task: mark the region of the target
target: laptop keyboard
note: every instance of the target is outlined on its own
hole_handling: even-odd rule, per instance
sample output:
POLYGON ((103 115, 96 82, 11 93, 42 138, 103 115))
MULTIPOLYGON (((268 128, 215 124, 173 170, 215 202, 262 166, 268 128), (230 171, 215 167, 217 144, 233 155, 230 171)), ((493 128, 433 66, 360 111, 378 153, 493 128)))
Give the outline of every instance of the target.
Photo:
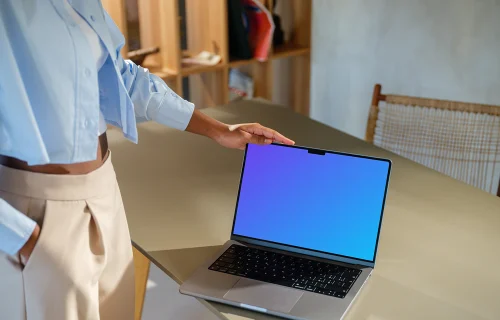
POLYGON ((360 274, 361 270, 292 256, 238 245, 232 245, 208 268, 211 270, 224 273, 294 288, 340 298, 345 297, 360 274))

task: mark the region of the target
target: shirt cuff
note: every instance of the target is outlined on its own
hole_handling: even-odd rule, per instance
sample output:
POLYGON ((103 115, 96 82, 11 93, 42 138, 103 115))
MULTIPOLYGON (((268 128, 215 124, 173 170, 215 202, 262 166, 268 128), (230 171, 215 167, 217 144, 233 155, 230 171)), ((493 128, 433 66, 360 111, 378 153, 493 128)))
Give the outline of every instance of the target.
MULTIPOLYGON (((180 130, 185 130, 189 123, 193 114, 195 108, 194 104, 183 99, 172 90, 162 83, 164 91, 163 95, 159 96, 158 93, 151 99, 147 112, 147 118, 166 126, 180 130), (154 98, 158 99, 156 103, 153 102, 154 98)), ((152 78, 154 79, 157 77, 152 74, 152 78)))
POLYGON ((9 255, 15 255, 26 243, 32 234, 37 223, 25 215, 18 211, 2 199, 0 199, 0 251, 2 251, 9 255))
POLYGON ((189 123, 193 114, 195 108, 194 104, 183 99, 178 96, 173 92, 166 92, 161 103, 159 108, 155 110, 155 114, 151 116, 151 119, 163 125, 180 130, 185 130, 189 123))

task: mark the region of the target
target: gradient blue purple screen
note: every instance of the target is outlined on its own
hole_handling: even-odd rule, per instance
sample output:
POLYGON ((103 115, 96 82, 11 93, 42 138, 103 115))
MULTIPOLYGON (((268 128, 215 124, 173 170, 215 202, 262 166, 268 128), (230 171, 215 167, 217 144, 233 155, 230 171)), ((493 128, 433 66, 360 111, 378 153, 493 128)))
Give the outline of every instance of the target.
POLYGON ((233 234, 238 235, 370 261, 374 260, 377 239, 390 163, 385 161, 327 153, 323 155, 310 154, 307 150, 273 145, 265 146, 249 145, 246 158, 233 234))

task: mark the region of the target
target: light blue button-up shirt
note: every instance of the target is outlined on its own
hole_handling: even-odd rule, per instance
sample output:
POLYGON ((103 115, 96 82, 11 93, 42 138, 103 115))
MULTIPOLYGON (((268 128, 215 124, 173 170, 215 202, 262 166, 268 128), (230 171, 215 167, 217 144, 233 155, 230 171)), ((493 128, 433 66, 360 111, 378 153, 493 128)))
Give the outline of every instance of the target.
MULTIPOLYGON (((151 74, 148 70, 122 58, 120 51, 124 44, 124 37, 107 13, 103 9, 100 0, 68 0, 71 5, 98 35, 108 55, 104 65, 98 71, 88 41, 64 5, 64 0, 42 0, 28 3, 17 0, 0 0, 0 154, 24 160, 31 165, 53 163, 74 163, 95 160, 98 143, 99 109, 103 114, 106 122, 120 128, 126 138, 134 142, 138 140, 136 122, 153 120, 162 124, 182 130, 187 127, 195 106, 176 95, 159 77, 151 74)), ((25 244, 36 224, 0 198, 0 250, 13 255, 25 244)))

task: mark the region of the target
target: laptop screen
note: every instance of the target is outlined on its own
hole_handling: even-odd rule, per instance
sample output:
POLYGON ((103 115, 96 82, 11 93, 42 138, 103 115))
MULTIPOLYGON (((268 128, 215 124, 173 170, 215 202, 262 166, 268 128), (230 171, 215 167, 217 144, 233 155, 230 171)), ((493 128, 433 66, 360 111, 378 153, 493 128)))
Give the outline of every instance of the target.
POLYGON ((233 228, 233 234, 239 236, 372 262, 374 261, 390 168, 390 161, 386 160, 328 152, 320 152, 299 147, 291 147, 272 144, 267 146, 248 145, 245 157, 235 218, 233 228))

